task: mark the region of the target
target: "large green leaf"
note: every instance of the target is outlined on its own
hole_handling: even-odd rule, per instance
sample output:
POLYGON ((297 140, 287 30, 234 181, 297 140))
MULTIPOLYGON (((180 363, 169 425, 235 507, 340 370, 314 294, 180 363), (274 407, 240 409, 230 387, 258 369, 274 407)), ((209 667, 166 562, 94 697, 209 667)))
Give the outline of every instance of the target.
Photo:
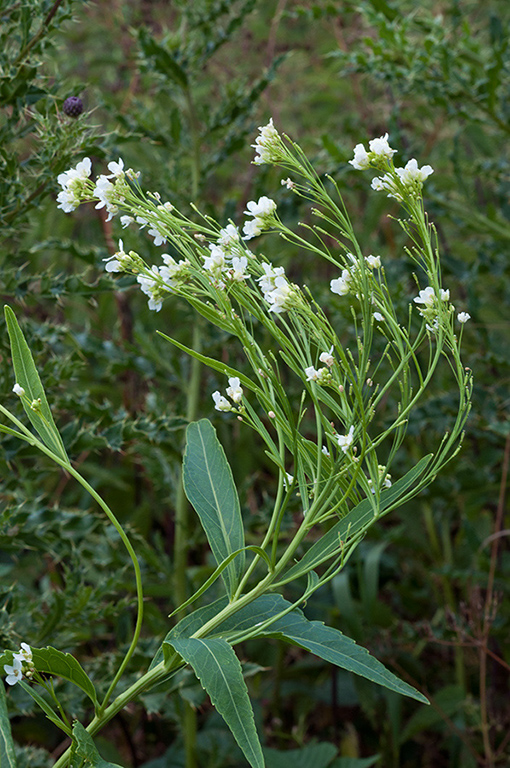
POLYGON ((13 311, 5 305, 5 315, 11 346, 12 360, 16 382, 24 389, 29 402, 22 398, 22 402, 25 412, 44 443, 49 449, 67 463, 70 463, 63 443, 55 423, 39 376, 30 350, 13 311), (38 411, 30 409, 30 402, 40 400, 40 407, 38 411))
POLYGON ((224 639, 174 638, 168 642, 192 667, 215 707, 224 719, 252 768, 264 768, 264 760, 254 721, 253 712, 239 661, 231 646, 224 639))
MULTIPOLYGON (((218 566, 234 552, 244 547, 244 529, 240 509, 240 505, 231 470, 214 428, 208 420, 204 419, 187 426, 187 443, 183 463, 183 483, 187 497, 199 516, 218 566)), ((234 593, 244 568, 245 555, 242 551, 227 567, 222 574, 229 596, 234 593)))
POLYGON ((93 741, 92 736, 88 733, 80 722, 76 722, 73 727, 72 735, 73 739, 72 757, 71 761, 70 768, 122 768, 118 765, 104 760, 100 755, 93 741))
POLYGON ((424 703, 429 703, 425 696, 385 668, 383 664, 369 654, 367 649, 357 645, 354 640, 344 635, 340 631, 316 621, 309 622, 300 611, 294 611, 274 623, 266 633, 297 645, 334 664, 339 667, 363 677, 400 694, 408 696, 424 703))
MULTIPOLYGON (((286 583, 295 579, 314 569, 332 557, 339 553, 339 541, 351 538, 362 530, 375 518, 371 500, 364 499, 344 517, 325 533, 285 575, 279 584, 286 583)), ((431 459, 432 454, 424 457, 407 473, 381 494, 379 509, 379 514, 398 505, 399 501, 425 470, 431 459)))
MULTIPOLYGON (((428 704, 427 699, 413 687, 402 681, 365 649, 337 630, 321 623, 308 621, 301 610, 295 608, 279 594, 266 594, 256 599, 222 622, 211 632, 211 636, 223 638, 230 642, 235 642, 240 635, 255 628, 255 636, 271 636, 295 644, 340 667, 370 680, 389 689, 428 704)), ((199 609, 181 620, 170 632, 163 642, 175 646, 175 640, 188 638, 222 610, 229 603, 225 597, 207 606, 199 609)), ((151 666, 163 660, 163 652, 160 648, 151 666)))
POLYGON ((0 684, 0 764, 1 768, 16 768, 16 761, 9 719, 8 717, 5 688, 2 681, 0 684))
POLYGON ((32 648, 32 658, 37 671, 56 675, 65 679, 73 683, 81 689, 91 700, 96 708, 97 704, 97 698, 94 686, 92 682, 77 660, 72 655, 50 647, 39 649, 32 648))

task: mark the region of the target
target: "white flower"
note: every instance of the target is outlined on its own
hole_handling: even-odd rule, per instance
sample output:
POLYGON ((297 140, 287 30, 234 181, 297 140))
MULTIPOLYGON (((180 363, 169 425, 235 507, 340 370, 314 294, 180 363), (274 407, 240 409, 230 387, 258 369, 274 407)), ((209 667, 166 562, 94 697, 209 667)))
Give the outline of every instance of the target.
POLYGON ((334 347, 332 346, 329 351, 330 352, 322 352, 319 357, 319 361, 330 367, 334 364, 334 358, 332 354, 334 347))
POLYGON ((256 156, 252 163, 256 164, 261 164, 274 162, 279 159, 279 155, 278 151, 279 147, 280 139, 278 132, 273 124, 272 117, 267 125, 259 127, 260 135, 255 139, 255 144, 250 146, 255 147, 256 156))
POLYGON ((15 383, 12 389, 13 393, 15 393, 17 396, 22 397, 26 394, 24 388, 17 383, 15 383))
POLYGON ((401 201, 403 200, 402 195, 399 191, 394 179, 389 172, 382 177, 376 177, 372 179, 371 186, 375 191, 384 191, 389 192, 387 196, 401 201))
POLYGON ((228 224, 225 228, 220 229, 220 234, 218 240, 218 244, 227 250, 236 245, 239 241, 240 237, 238 228, 232 224, 228 224))
POLYGON ((291 179, 288 177, 287 179, 281 180, 281 185, 287 187, 287 189, 293 190, 295 187, 295 182, 291 179))
POLYGON ((14 654, 13 658, 23 663, 24 662, 30 664, 32 663, 32 652, 30 646, 26 643, 22 642, 21 647, 19 652, 14 654))
POLYGON ((123 272, 125 267, 123 263, 122 264, 124 258, 131 261, 128 255, 124 251, 123 245, 123 241, 119 238, 119 250, 112 256, 108 258, 103 260, 105 262, 105 270, 108 272, 123 272))
POLYGON ((65 172, 60 174, 57 178, 57 182, 65 189, 69 186, 72 181, 76 179, 85 179, 91 176, 91 160, 87 157, 77 164, 75 168, 72 168, 65 172))
POLYGON ((111 172, 111 175, 107 178, 114 178, 112 177, 118 178, 124 176, 124 162, 120 157, 118 162, 111 162, 108 164, 108 168, 111 172))
POLYGON ((251 239, 261 234, 262 230, 262 225, 259 219, 253 219, 255 220, 245 222, 243 226, 243 231, 245 235, 244 240, 251 239))
POLYGON ((115 185, 110 182, 108 177, 102 175, 97 179, 93 194, 99 201, 94 208, 99 209, 105 207, 109 215, 106 221, 110 221, 117 212, 118 214, 118 203, 123 201, 123 197, 116 195, 115 185))
POLYGON ((125 228, 134 222, 134 218, 128 215, 121 215, 120 220, 122 228, 125 228))
POLYGON ((360 143, 355 146, 354 151, 354 158, 348 162, 357 170, 365 170, 370 167, 370 163, 369 156, 365 149, 364 145, 360 143))
POLYGON ((240 379, 237 377, 232 377, 228 379, 229 385, 226 391, 227 395, 236 403, 241 402, 243 394, 243 390, 240 384, 240 379))
POLYGON ((354 439, 354 426, 351 426, 347 434, 345 435, 337 435, 337 440, 338 444, 342 451, 346 454, 349 448, 352 444, 354 439))
POLYGON ((330 457, 330 453, 326 445, 322 447, 322 452, 325 456, 330 457))
POLYGON ((212 392, 212 397, 214 401, 215 405, 215 409, 219 411, 231 411, 232 407, 228 400, 223 396, 221 395, 219 391, 212 392))
POLYGON ((374 312, 374 317, 377 322, 383 322, 384 320, 384 316, 378 312, 374 312))
POLYGON ((251 201, 247 202, 247 209, 244 214, 255 216, 253 217, 263 217, 272 215, 277 207, 275 202, 266 196, 261 196, 257 202, 251 201))
MULTIPOLYGON (((414 298, 414 302, 418 304, 423 304, 427 308, 433 308, 436 300, 436 295, 433 287, 428 286, 419 292, 419 296, 414 298)), ((450 291, 447 289, 440 289, 440 299, 443 301, 448 301, 450 297, 450 291)))
POLYGON ((332 292, 342 296, 348 294, 350 290, 350 285, 352 276, 349 270, 343 269, 341 277, 334 279, 330 280, 330 289, 332 292))
POLYGON ((12 686, 21 681, 22 677, 22 664, 20 660, 14 657, 12 666, 10 665, 4 665, 4 670, 6 674, 6 682, 12 686))
POLYGON ((380 256, 376 256, 370 255, 366 257, 366 261, 368 265, 371 269, 379 269, 381 266, 381 261, 380 256))
POLYGON ((279 276, 275 278, 275 288, 264 295, 264 299, 271 305, 269 311, 278 314, 282 313, 292 307, 295 295, 295 291, 284 276, 279 276))
POLYGON ((458 321, 462 324, 466 323, 472 317, 466 312, 460 312, 457 316, 458 321))
POLYGON ((419 304, 423 304, 425 307, 430 308, 434 306, 436 295, 433 287, 429 286, 424 289, 420 291, 418 296, 413 299, 415 303, 419 304))
POLYGON ((155 277, 154 279, 150 277, 142 275, 137 275, 137 282, 140 284, 142 292, 149 296, 149 300, 148 305, 150 309, 159 312, 162 306, 164 290, 162 294, 157 278, 160 278, 159 268, 153 264, 151 270, 155 277))
POLYGON ((262 277, 257 278, 257 282, 259 282, 262 292, 266 293, 276 289, 275 281, 277 277, 285 275, 284 267, 275 267, 271 264, 263 261, 261 265, 265 273, 262 277))
POLYGON ((161 256, 163 261, 166 266, 160 268, 160 275, 166 280, 173 280, 176 278, 183 278, 187 276, 188 272, 188 267, 190 266, 190 262, 186 259, 176 262, 174 258, 168 254, 163 253, 161 256))
POLYGON ((210 244, 209 247, 211 254, 204 257, 204 269, 212 273, 213 276, 217 279, 221 276, 222 272, 227 268, 226 255, 222 248, 218 245, 210 244))
POLYGON ((232 268, 230 274, 232 280, 240 282, 246 279, 248 275, 245 271, 247 268, 247 256, 237 257, 236 256, 232 258, 232 268))
POLYGON ((387 133, 383 136, 378 138, 372 139, 369 143, 369 148, 370 152, 374 154, 378 158, 384 158, 391 159, 392 157, 398 150, 392 150, 388 143, 389 134, 387 133))
POLYGON ((154 238, 154 246, 158 246, 166 244, 167 240, 166 236, 160 232, 160 231, 155 224, 153 227, 147 230, 148 234, 154 238))
POLYGON ((430 165, 426 165, 419 169, 416 159, 412 158, 408 162, 404 168, 396 168, 395 171, 399 175, 401 182, 407 186, 413 186, 413 184, 417 184, 421 185, 426 178, 434 172, 430 165))
POLYGON ((312 366, 305 368, 306 380, 307 381, 317 381, 319 377, 319 371, 318 371, 312 366))
POLYGON ((89 158, 85 158, 78 163, 76 167, 58 175, 57 180, 62 189, 57 196, 58 207, 67 213, 74 211, 81 202, 81 196, 84 191, 84 183, 91 173, 91 162, 89 158))

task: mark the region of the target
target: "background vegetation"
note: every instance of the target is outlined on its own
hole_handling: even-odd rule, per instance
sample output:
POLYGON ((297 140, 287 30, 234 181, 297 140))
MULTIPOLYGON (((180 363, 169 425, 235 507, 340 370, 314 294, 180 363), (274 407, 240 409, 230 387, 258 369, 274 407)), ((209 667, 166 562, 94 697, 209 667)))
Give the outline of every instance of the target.
MULTIPOLYGON (((147 257, 159 251, 143 233, 125 232, 91 208, 67 217, 55 207, 56 175, 87 154, 99 169, 118 156, 143 173, 143 184, 184 209, 193 199, 223 221, 242 214, 246 201, 281 188, 275 171, 250 165, 255 128, 273 116, 278 129, 297 139, 321 171, 337 177, 366 252, 382 254, 406 304, 410 287, 403 235, 387 215, 397 210, 347 166, 355 144, 388 131, 403 160, 414 157, 436 169, 426 188, 426 208, 438 227, 446 284, 472 318, 464 333, 466 362, 475 372, 474 410, 462 452, 429 490, 383 523, 360 545, 358 558, 306 607, 309 618, 328 621, 369 648, 380 660, 431 698, 428 709, 275 642, 249 648, 259 663, 245 666, 267 750, 267 765, 405 768, 509 765, 509 521, 504 503, 510 453, 509 402, 510 227, 508 135, 510 131, 509 15, 505 0, 478 3, 473 0, 372 0, 317 2, 244 0, 159 2, 124 0, 95 4, 66 0, 0 1, 0 189, 2 297, 21 318, 70 454, 131 531, 142 557, 147 596, 145 635, 129 670, 133 678, 146 667, 166 630, 178 594, 192 592, 212 569, 199 529, 191 517, 175 527, 175 509, 182 509, 179 479, 184 427, 197 414, 214 419, 243 496, 247 529, 263 527, 272 481, 263 454, 240 427, 212 410, 211 391, 224 386, 209 371, 193 371, 190 361, 155 335, 156 328, 193 343, 193 321, 183 302, 167 302, 159 314, 152 313, 130 278, 111 279, 101 262, 114 252, 119 235, 147 257), (86 111, 75 120, 61 112, 64 99, 80 95, 86 111), (198 396, 188 387, 192 375, 200 383, 198 396)), ((1 444, 0 647, 50 644, 77 654, 97 681, 130 639, 134 585, 115 536, 79 487, 26 446, 4 437, 1 444)), ((97 740, 105 757, 134 768, 242 766, 240 751, 192 677, 182 673, 174 697, 166 689, 144 697, 143 705, 119 715, 97 740)), ((20 766, 47 767, 59 753, 58 737, 20 689, 9 690, 20 766)), ((424 453, 453 410, 446 381, 437 384, 401 457, 403 467, 424 453)), ((310 265, 308 254, 287 252, 286 270, 298 282, 305 281, 327 301, 328 265, 310 265)), ((0 392, 14 400, 7 334, 0 325, 0 392)), ((200 328, 206 354, 239 360, 219 331, 200 328)), ((289 227, 307 219, 309 212, 281 189, 278 208, 289 227)), ((69 690, 68 708, 84 717, 83 703, 69 690)), ((276 243, 263 241, 268 257, 280 259, 276 243)))

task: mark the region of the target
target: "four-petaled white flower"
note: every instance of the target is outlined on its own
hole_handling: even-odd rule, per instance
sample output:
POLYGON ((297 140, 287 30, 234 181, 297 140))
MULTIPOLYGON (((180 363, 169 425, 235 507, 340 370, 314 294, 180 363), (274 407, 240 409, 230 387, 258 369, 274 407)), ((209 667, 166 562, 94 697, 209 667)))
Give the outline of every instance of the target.
POLYGON ((348 451, 354 440, 354 426, 351 426, 347 434, 343 435, 337 435, 337 442, 342 451, 346 454, 348 451))
POLYGON ((354 151, 354 158, 348 162, 357 170, 367 170, 370 166, 370 159, 368 154, 363 144, 360 143, 355 146, 354 151))
POLYGON ((466 323, 472 317, 466 312, 460 312, 457 316, 458 321, 462 324, 466 323))
POLYGON ((214 401, 216 410, 221 411, 227 412, 232 410, 232 404, 218 391, 212 392, 212 397, 214 401))
POLYGON ((23 387, 17 383, 15 383, 12 389, 13 393, 17 395, 18 397, 22 397, 25 395, 25 391, 23 387))
POLYGON ((113 161, 108 164, 108 169, 112 172, 107 178, 121 178, 124 174, 124 162, 120 157, 118 162, 113 161))
POLYGON ((381 261, 380 256, 376 256, 370 255, 366 257, 366 261, 368 265, 371 269, 379 269, 381 266, 381 261))
POLYGON ((319 361, 330 367, 334 364, 334 358, 332 354, 334 347, 332 346, 329 351, 330 352, 322 352, 319 357, 319 361))
POLYGON ((226 390, 227 395, 236 403, 241 402, 243 395, 243 390, 240 385, 240 381, 239 377, 230 377, 228 380, 230 386, 226 390))
POLYGON ((332 292, 342 296, 348 294, 350 290, 352 277, 351 272, 347 269, 343 269, 341 277, 330 280, 330 289, 332 292))
POLYGON ((81 202, 81 196, 85 186, 85 183, 91 173, 91 162, 87 156, 74 167, 58 175, 57 180, 62 189, 57 196, 58 207, 67 213, 74 211, 81 202))
POLYGON ((19 652, 14 654, 13 658, 20 661, 21 663, 25 663, 32 664, 32 651, 30 647, 27 643, 22 642, 19 652))
POLYGON ((244 239, 246 240, 258 235, 265 229, 271 226, 277 206, 275 202, 266 196, 261 196, 257 202, 249 200, 245 214, 255 217, 252 221, 245 222, 243 229, 245 235, 244 239))
POLYGON ((404 168, 396 168, 395 170, 403 184, 407 186, 411 186, 414 184, 422 185, 423 181, 434 172, 430 165, 426 165, 419 169, 416 159, 412 158, 408 162, 404 168))
POLYGON ((387 132, 385 135, 378 138, 372 139, 369 143, 369 148, 370 152, 374 154, 378 158, 383 158, 390 159, 398 151, 391 148, 388 142, 389 135, 387 132))
POLYGON ((6 682, 12 686, 16 684, 22 680, 22 664, 20 660, 14 657, 12 665, 4 665, 4 670, 6 674, 6 682))

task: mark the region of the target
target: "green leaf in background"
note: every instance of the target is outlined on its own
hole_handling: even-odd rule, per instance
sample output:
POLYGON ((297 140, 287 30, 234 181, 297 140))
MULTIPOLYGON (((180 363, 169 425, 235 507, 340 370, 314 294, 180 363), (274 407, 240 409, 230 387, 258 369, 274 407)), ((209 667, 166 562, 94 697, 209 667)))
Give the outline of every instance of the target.
POLYGON ((380 759, 380 755, 378 754, 365 758, 361 758, 346 756, 341 757, 335 760, 330 764, 329 768, 370 768, 375 765, 380 759))
POLYGON ((266 763, 266 768, 296 768, 328 768, 338 753, 337 747, 333 744, 326 742, 320 743, 308 744, 301 748, 283 751, 278 750, 271 748, 264 748, 264 756, 266 763))
POLYGON ((73 730, 72 735, 74 748, 70 768, 108 768, 122 768, 118 765, 104 760, 100 755, 96 747, 90 734, 88 733, 80 722, 76 722, 73 726, 73 730), (85 765, 83 767, 83 761, 85 761, 85 765))
MULTIPOLYGON (((317 541, 305 554, 285 575, 282 584, 295 579, 307 573, 339 552, 339 539, 350 538, 360 532, 373 518, 375 521, 371 500, 364 499, 317 541)), ((407 473, 381 494, 379 510, 379 514, 391 507, 394 508, 402 495, 406 492, 425 470, 433 455, 429 455, 424 457, 407 473)))
POLYGON ((92 682, 77 660, 71 654, 60 651, 51 647, 41 649, 32 648, 32 656, 35 667, 37 671, 56 675, 65 679, 73 683, 81 689, 91 700, 96 708, 97 704, 97 698, 94 686, 92 682))
POLYGON ((25 412, 46 446, 69 465, 69 460, 63 443, 55 423, 39 376, 31 353, 14 313, 9 307, 5 305, 5 315, 11 346, 12 360, 16 382, 24 389, 29 401, 40 400, 40 412, 33 411, 23 398, 22 402, 25 412))
POLYGON ((221 714, 252 768, 264 768, 264 760, 254 721, 254 716, 240 663, 231 646, 223 639, 177 638, 167 641, 193 669, 217 710, 221 714))
MULTIPOLYGON (((183 483, 187 497, 198 514, 217 563, 221 564, 230 554, 245 547, 243 523, 240 510, 240 505, 231 470, 214 428, 206 418, 189 425, 187 431, 187 443, 183 461, 183 483)), ((229 595, 233 595, 244 568, 245 556, 243 552, 226 567, 222 574, 229 595)))
POLYGON ((458 685, 448 685, 443 688, 434 694, 434 704, 438 706, 431 708, 421 708, 416 711, 405 726, 400 735, 400 743, 402 744, 411 739, 421 732, 432 728, 439 723, 444 723, 444 717, 452 718, 461 709, 465 706, 466 699, 463 687, 458 685))
POLYGON ((16 768, 16 761, 9 719, 8 717, 5 688, 2 681, 0 684, 0 764, 1 768, 16 768))

